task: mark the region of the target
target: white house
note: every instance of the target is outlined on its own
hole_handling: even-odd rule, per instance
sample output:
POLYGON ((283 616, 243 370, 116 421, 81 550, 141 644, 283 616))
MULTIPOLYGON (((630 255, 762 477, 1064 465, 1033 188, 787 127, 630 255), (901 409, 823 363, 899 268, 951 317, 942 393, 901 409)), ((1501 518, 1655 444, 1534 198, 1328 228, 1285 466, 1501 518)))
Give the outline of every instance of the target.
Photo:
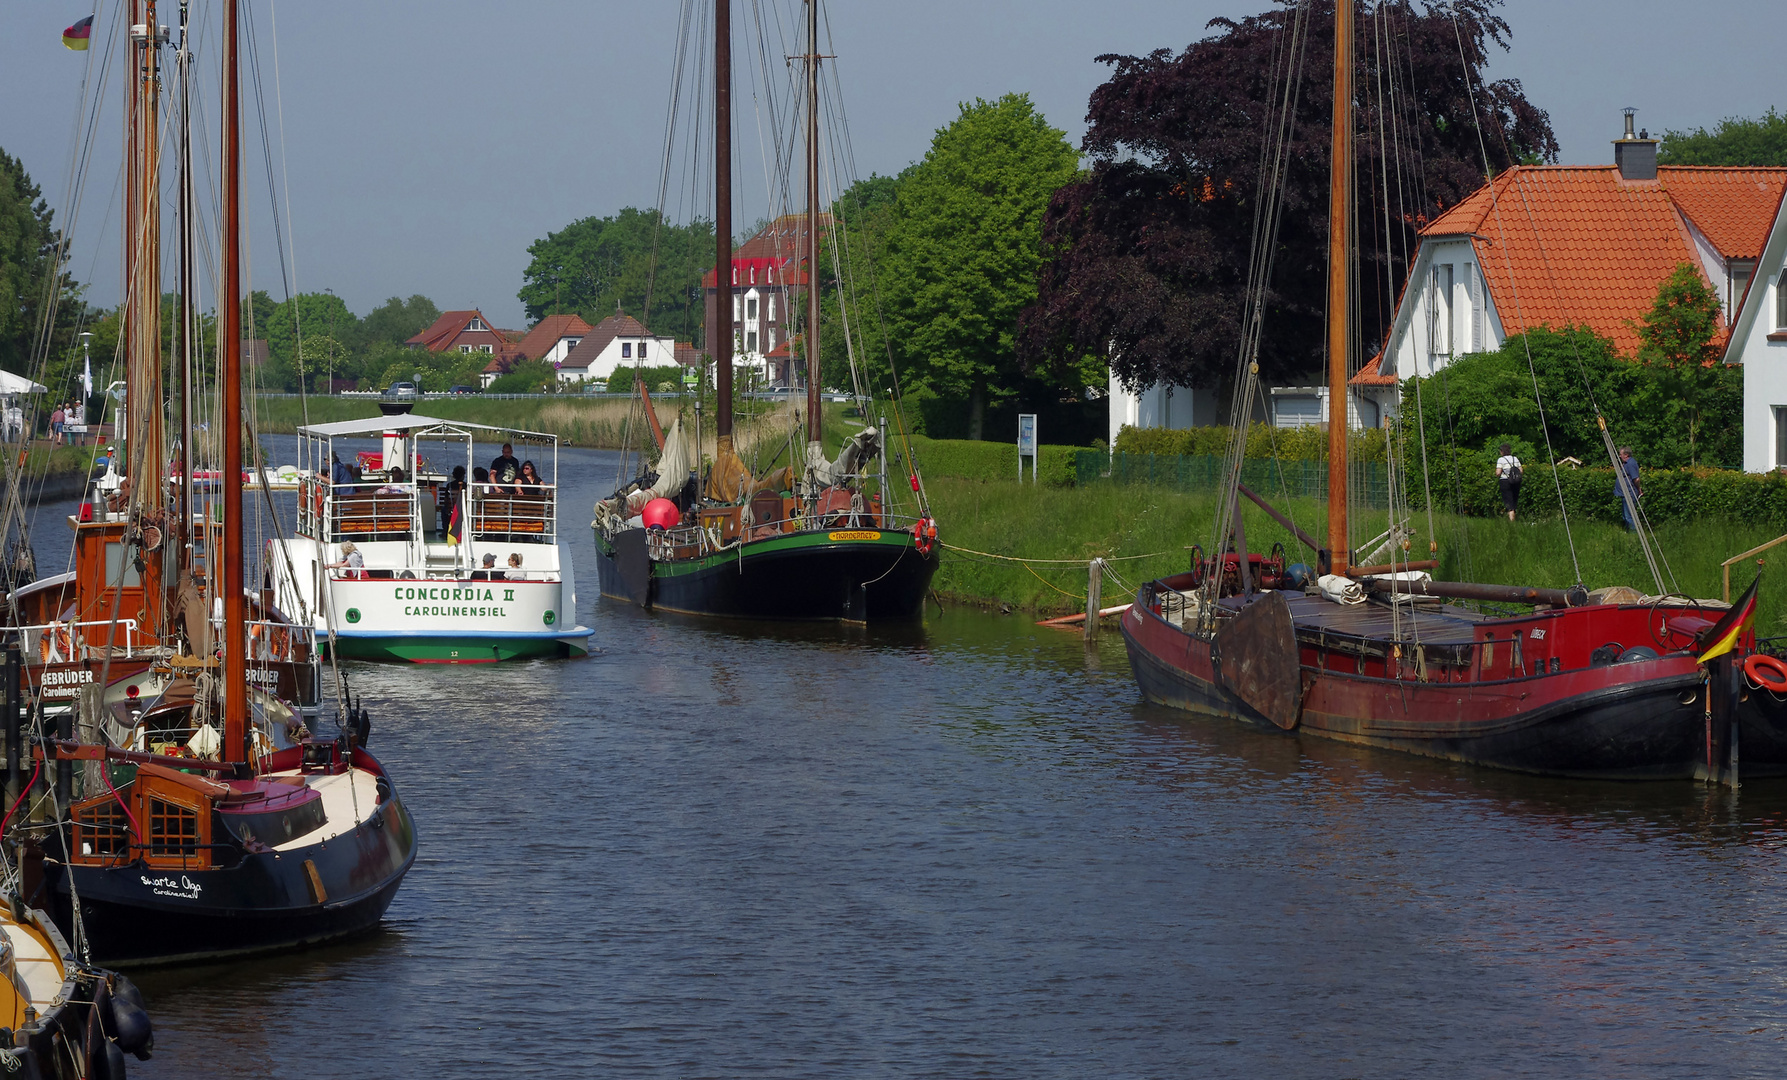
POLYGON ((674 338, 655 336, 638 320, 620 312, 603 320, 587 332, 558 365, 558 378, 563 385, 593 380, 604 381, 620 366, 667 366, 678 362, 674 338))
POLYGON ((1127 390, 1116 376, 1112 375, 1109 382, 1109 445, 1114 449, 1121 427, 1181 429, 1218 423, 1215 392, 1173 385, 1157 384, 1138 393, 1127 390))
POLYGON ((1510 169, 1426 226, 1384 348, 1350 381, 1356 408, 1390 417, 1398 411, 1401 379, 1432 374, 1460 355, 1497 349, 1507 337, 1531 327, 1583 325, 1612 340, 1621 353, 1635 355, 1639 344, 1636 328, 1664 282, 1682 262, 1696 267, 1729 311, 1739 308, 1723 359, 1746 365, 1746 469, 1756 471, 1787 465, 1787 441, 1777 447, 1777 409, 1787 409, 1787 335, 1771 341, 1782 322, 1771 288, 1748 288, 1759 263, 1772 269, 1756 280, 1778 283, 1783 254, 1782 198, 1787 189, 1787 169, 1657 166, 1655 140, 1632 136, 1629 117, 1626 138, 1614 142, 1616 164, 1604 166, 1518 166, 1510 169))

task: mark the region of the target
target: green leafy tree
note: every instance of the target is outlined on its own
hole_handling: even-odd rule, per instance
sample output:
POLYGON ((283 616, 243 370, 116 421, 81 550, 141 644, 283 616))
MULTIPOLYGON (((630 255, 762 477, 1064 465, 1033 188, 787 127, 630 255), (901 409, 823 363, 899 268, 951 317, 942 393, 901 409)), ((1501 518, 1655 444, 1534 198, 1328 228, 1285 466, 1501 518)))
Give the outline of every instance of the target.
POLYGON ((1659 163, 1670 165, 1737 166, 1787 166, 1787 115, 1770 106, 1766 113, 1754 119, 1731 117, 1724 119, 1710 132, 1703 127, 1688 131, 1665 130, 1658 153, 1659 163))
POLYGON ((657 211, 628 207, 609 217, 586 217, 533 243, 528 250, 531 258, 519 296, 533 322, 553 313, 577 313, 593 324, 623 308, 640 316, 657 333, 693 341, 702 324, 701 278, 713 263, 714 237, 711 223, 699 220, 680 226, 664 222, 657 211))
POLYGON ((302 385, 315 386, 318 375, 326 378, 333 364, 339 363, 348 378, 356 365, 353 356, 360 332, 360 322, 342 300, 331 293, 302 293, 278 304, 267 317, 262 335, 268 342, 269 362, 263 376, 263 386, 295 391, 302 385), (300 349, 300 335, 307 339, 313 334, 323 341, 320 348, 307 343, 300 349))
POLYGON ((398 345, 430 326, 441 314, 430 298, 417 294, 409 297, 407 301, 394 297, 389 298, 385 303, 367 314, 360 324, 361 340, 366 347, 381 343, 398 345))
POLYGON ((31 378, 38 346, 57 361, 45 375, 53 392, 66 380, 68 370, 79 371, 80 359, 74 336, 85 316, 74 279, 59 270, 55 262, 59 236, 53 225, 53 213, 20 162, 0 149, 0 367, 31 378), (45 302, 56 307, 48 343, 38 341, 45 319, 45 302))
POLYGON ((1716 294, 1692 264, 1680 263, 1660 287, 1650 310, 1643 316, 1637 330, 1641 342, 1637 360, 1652 371, 1643 394, 1653 415, 1668 417, 1674 429, 1685 431, 1688 465, 1700 464, 1699 437, 1706 420, 1704 399, 1726 375, 1719 371, 1720 350, 1714 341, 1720 331, 1720 304, 1716 294))
POLYGON ((940 396, 967 397, 970 438, 981 438, 987 404, 1014 395, 1023 377, 1014 352, 1019 312, 1036 300, 1042 217, 1054 192, 1075 175, 1079 157, 1060 130, 1049 126, 1025 94, 961 105, 959 117, 936 133, 926 157, 900 181, 886 238, 881 278, 888 333, 911 381, 940 396))
MULTIPOLYGON (((897 195, 902 180, 912 172, 910 168, 895 177, 872 175, 849 187, 832 206, 832 213, 841 265, 835 265, 831 242, 821 244, 821 280, 834 286, 821 296, 821 384, 833 387, 852 386, 846 335, 846 323, 870 391, 890 386, 885 320, 876 277, 884 251, 887 233, 893 222, 897 195)), ((804 350, 799 341, 792 346, 798 364, 804 364, 804 350)), ((796 312, 804 312, 805 296, 796 296, 793 305, 796 312)), ((805 325, 802 315, 794 325, 805 325)))

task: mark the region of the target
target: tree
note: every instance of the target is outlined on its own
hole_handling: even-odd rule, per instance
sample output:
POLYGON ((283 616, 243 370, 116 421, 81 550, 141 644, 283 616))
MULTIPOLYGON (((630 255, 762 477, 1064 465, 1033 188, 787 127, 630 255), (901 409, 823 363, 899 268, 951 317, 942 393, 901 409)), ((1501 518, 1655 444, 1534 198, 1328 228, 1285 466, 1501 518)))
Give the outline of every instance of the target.
POLYGON ((305 293, 277 304, 260 328, 261 336, 268 340, 269 364, 263 375, 263 386, 291 390, 317 385, 317 376, 327 377, 332 369, 341 377, 355 377, 359 368, 356 344, 360 335, 360 321, 333 292, 305 293), (314 344, 307 339, 314 335, 320 340, 314 344), (300 334, 306 340, 300 350, 300 334))
POLYGON ((1719 297, 1692 264, 1680 263, 1660 287, 1650 310, 1643 316, 1637 330, 1640 340, 1638 361, 1653 370, 1648 403, 1654 413, 1669 417, 1674 428, 1686 431, 1688 465, 1699 465, 1699 433, 1704 421, 1704 398, 1726 374, 1718 370, 1721 350, 1714 342, 1721 329, 1719 297))
MULTIPOLYGON (((1213 19, 1214 33, 1176 55, 1164 49, 1145 56, 1101 55, 1114 74, 1091 95, 1084 149, 1092 168, 1054 195, 1045 220, 1038 302, 1024 314, 1019 349, 1030 370, 1069 368, 1095 357, 1135 388, 1163 381, 1205 387, 1220 385, 1236 366, 1256 211, 1266 190, 1270 123, 1290 83, 1292 119, 1287 138, 1260 360, 1266 378, 1302 377, 1323 366, 1332 70, 1333 0, 1317 0, 1241 20, 1213 19)), ((1546 114, 1527 101, 1517 81, 1484 82, 1489 45, 1507 47, 1508 27, 1493 11, 1499 0, 1469 0, 1417 10, 1406 2, 1359 3, 1356 9, 1356 119, 1360 340, 1381 342, 1421 226, 1482 185, 1485 153, 1492 172, 1519 162, 1555 159, 1558 147, 1546 114)))
POLYGON ((430 298, 417 294, 405 301, 394 296, 368 314, 360 323, 360 333, 362 344, 367 347, 379 343, 399 345, 431 325, 441 314, 430 298))
MULTIPOLYGON (((830 242, 821 244, 821 280, 832 282, 833 288, 822 295, 821 336, 821 384, 826 386, 850 387, 852 383, 845 332, 846 319, 867 384, 865 391, 890 386, 887 341, 876 275, 894 213, 899 185, 913 169, 909 168, 894 178, 874 174, 853 184, 832 205, 833 229, 839 231, 838 249, 843 258, 842 269, 835 265, 830 242)), ((805 296, 797 293, 790 307, 804 312, 805 296)), ((799 363, 804 364, 804 351, 798 342, 792 347, 799 363)))
POLYGON ((711 223, 699 219, 681 227, 664 222, 657 211, 629 207, 610 217, 580 219, 529 246, 530 261, 519 296, 533 322, 553 313, 577 313, 593 324, 623 308, 639 315, 656 333, 691 341, 703 322, 702 275, 712 266, 715 242, 711 223))
MULTIPOLYGON (((38 357, 57 357, 64 368, 71 362, 79 370, 78 350, 73 348, 74 335, 84 315, 77 285, 56 263, 60 237, 53 225, 53 213, 21 163, 0 149, 0 367, 31 378, 38 357), (53 310, 50 341, 39 341, 45 326, 46 302, 53 310)), ((52 371, 44 377, 55 378, 58 372, 52 371)))
POLYGON ((556 384, 557 374, 552 365, 544 361, 528 361, 516 365, 510 372, 495 379, 486 390, 491 393, 539 393, 556 384))
POLYGON ((1019 313, 1035 300, 1043 214, 1053 193, 1076 173, 1077 155, 1060 130, 1049 126, 1024 93, 961 105, 957 120, 938 130, 924 159, 899 182, 887 233, 880 277, 888 332, 910 381, 939 394, 964 395, 969 403, 969 436, 980 439, 988 399, 1009 396, 1023 376, 1017 365, 1015 343, 1019 313))
POLYGON ((1703 127, 1688 131, 1665 130, 1658 153, 1659 164, 1669 165, 1740 166, 1787 166, 1787 115, 1771 106, 1765 114, 1755 119, 1727 117, 1710 133, 1703 127))

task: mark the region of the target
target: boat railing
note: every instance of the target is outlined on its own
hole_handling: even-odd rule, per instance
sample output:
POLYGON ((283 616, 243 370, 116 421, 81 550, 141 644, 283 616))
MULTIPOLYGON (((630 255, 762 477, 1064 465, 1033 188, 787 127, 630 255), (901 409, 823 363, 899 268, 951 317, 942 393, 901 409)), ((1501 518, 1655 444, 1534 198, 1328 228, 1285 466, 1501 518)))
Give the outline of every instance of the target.
POLYGON ((497 489, 474 485, 469 498, 471 536, 476 539, 553 543, 556 539, 556 484, 543 484, 524 488, 519 494, 510 489, 497 489))
POLYGON ((136 619, 120 619, 115 622, 108 619, 70 622, 53 620, 47 623, 27 625, 18 628, 22 635, 27 656, 35 653, 41 663, 71 662, 93 658, 98 649, 122 645, 122 657, 129 658, 148 644, 147 638, 141 635, 136 619), (123 641, 117 640, 121 630, 123 641))
POLYGON ((392 484, 378 481, 337 484, 312 475, 301 478, 298 521, 299 533, 330 542, 349 540, 407 540, 418 530, 416 490, 411 483, 392 484))
POLYGON ((249 654, 250 662, 294 662, 301 656, 308 655, 314 644, 314 629, 283 621, 251 620, 246 623, 250 643, 249 654))

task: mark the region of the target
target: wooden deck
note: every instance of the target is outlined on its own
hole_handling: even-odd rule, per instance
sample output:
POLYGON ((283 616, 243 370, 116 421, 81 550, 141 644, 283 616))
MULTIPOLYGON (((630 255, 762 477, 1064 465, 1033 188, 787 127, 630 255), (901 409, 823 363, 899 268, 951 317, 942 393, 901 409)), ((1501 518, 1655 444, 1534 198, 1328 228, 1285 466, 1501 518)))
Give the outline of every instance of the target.
MULTIPOLYGON (((1402 639, 1437 645, 1472 643, 1475 637, 1474 626, 1485 618, 1482 614, 1459 607, 1428 602, 1403 604, 1400 614, 1393 613, 1389 604, 1373 601, 1352 605, 1342 605, 1321 597, 1286 592, 1294 626, 1299 633, 1312 632, 1370 639, 1392 639, 1400 625, 1402 639)), ((1239 608, 1238 598, 1226 598, 1220 602, 1224 607, 1239 608)))

